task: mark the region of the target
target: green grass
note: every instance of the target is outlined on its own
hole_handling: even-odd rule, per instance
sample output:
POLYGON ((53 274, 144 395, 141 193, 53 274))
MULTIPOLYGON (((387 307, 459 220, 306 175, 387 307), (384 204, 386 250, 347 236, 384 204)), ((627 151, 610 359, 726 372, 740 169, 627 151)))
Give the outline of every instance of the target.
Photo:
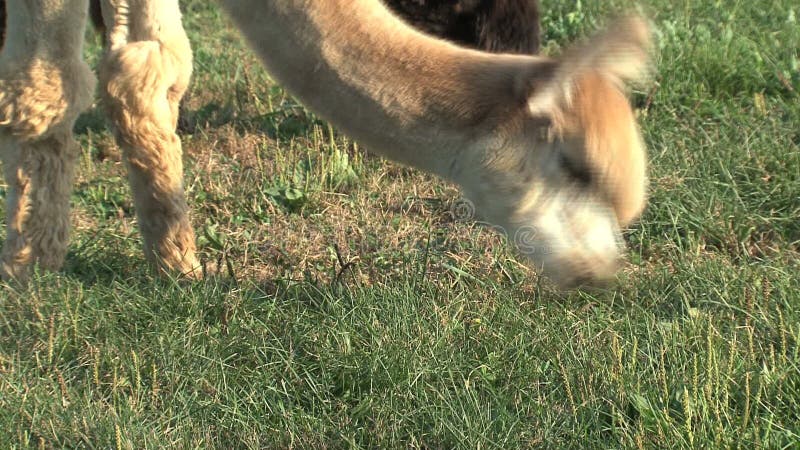
MULTIPOLYGON (((631 260, 614 288, 604 292, 557 293, 522 265, 522 259, 488 229, 452 220, 450 209, 459 198, 455 189, 423 174, 380 160, 336 132, 273 84, 212 3, 200 0, 182 2, 197 64, 185 118, 186 182, 204 260, 219 264, 224 275, 196 282, 154 279, 144 264, 129 191, 117 149, 96 110, 84 114, 76 128, 85 151, 74 195, 74 237, 64 271, 38 275, 26 288, 0 287, 0 442, 10 448, 798 448, 800 441, 800 28, 800 8, 795 1, 651 0, 643 6, 655 24, 659 41, 653 84, 633 95, 650 153, 651 202, 641 221, 627 233, 631 260)), ((551 53, 604 23, 613 12, 631 5, 625 1, 542 2, 545 49, 551 53)), ((91 37, 87 58, 96 63, 99 42, 91 37)))

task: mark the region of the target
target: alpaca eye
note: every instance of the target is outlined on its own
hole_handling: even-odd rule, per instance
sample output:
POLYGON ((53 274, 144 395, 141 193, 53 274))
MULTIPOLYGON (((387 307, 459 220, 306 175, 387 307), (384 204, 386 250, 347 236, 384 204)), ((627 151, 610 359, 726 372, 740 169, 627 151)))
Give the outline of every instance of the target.
POLYGON ((583 185, 589 185, 592 180, 592 175, 586 164, 562 153, 560 156, 560 166, 569 177, 583 185))

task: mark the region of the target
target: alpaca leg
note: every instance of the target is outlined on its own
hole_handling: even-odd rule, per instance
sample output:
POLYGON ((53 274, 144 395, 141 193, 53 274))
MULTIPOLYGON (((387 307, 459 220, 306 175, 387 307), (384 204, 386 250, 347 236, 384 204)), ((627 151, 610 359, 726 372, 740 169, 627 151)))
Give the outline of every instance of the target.
POLYGON ((147 257, 166 270, 196 275, 199 267, 195 254, 195 240, 185 196, 182 178, 181 142, 175 132, 178 116, 178 105, 188 85, 192 66, 190 45, 181 24, 177 0, 141 0, 121 8, 118 3, 105 0, 103 4, 103 17, 106 24, 108 49, 101 68, 101 91, 128 168, 138 219, 147 257))
POLYGON ((72 126, 79 113, 90 105, 93 96, 94 78, 81 56, 87 4, 85 0, 54 1, 50 0, 20 2, 11 0, 8 4, 7 40, 0 56, 0 154, 8 187, 6 195, 6 237, 0 256, 0 278, 26 278, 31 263, 37 263, 44 269, 58 269, 62 265, 67 248, 69 231, 69 199, 79 147, 72 137, 72 126))
POLYGON ((70 227, 70 205, 69 201, 74 175, 74 168, 79 148, 73 140, 70 132, 66 129, 38 140, 21 143, 15 148, 14 144, 6 146, 3 156, 4 170, 9 188, 7 194, 7 234, 0 265, 0 277, 24 279, 31 264, 37 262, 42 269, 57 270, 61 267, 67 250, 70 227))

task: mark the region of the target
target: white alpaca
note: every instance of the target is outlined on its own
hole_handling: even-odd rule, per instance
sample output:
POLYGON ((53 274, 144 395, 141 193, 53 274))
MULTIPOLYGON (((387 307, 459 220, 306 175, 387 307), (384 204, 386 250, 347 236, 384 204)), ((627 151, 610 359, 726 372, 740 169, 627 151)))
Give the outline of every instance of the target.
MULTIPOLYGON (((417 32, 389 13, 379 0, 225 0, 221 2, 274 77, 304 103, 375 152, 458 183, 484 217, 508 231, 523 252, 562 286, 607 279, 616 272, 622 252, 620 229, 637 217, 645 204, 645 152, 630 108, 619 82, 637 76, 645 66, 648 31, 640 19, 628 19, 584 46, 569 50, 559 59, 527 56, 495 55, 460 48, 417 32)), ((8 230, 0 273, 21 278, 32 261, 53 269, 61 265, 67 244, 70 184, 77 147, 69 132, 77 114, 89 104, 94 80, 80 57, 87 0, 11 0, 8 5, 7 43, 0 58, 0 145, 8 182, 8 230)), ((181 180, 181 146, 174 132, 178 103, 187 85, 191 69, 191 54, 176 0, 104 0, 102 6, 109 46, 101 68, 101 91, 129 169, 146 254, 166 269, 192 273, 198 265, 181 180)))
MULTIPOLYGON (((95 81, 81 55, 88 4, 87 0, 10 0, 7 5, 7 27, 5 47, 0 55, 0 149, 9 186, 7 201, 7 236, 2 252, 1 276, 24 278, 31 263, 37 262, 45 268, 56 269, 61 266, 67 248, 69 228, 69 196, 78 149, 70 131, 78 114, 91 104, 95 81)), ((114 1, 103 1, 103 12, 108 25, 107 36, 109 45, 101 66, 101 92, 127 165, 146 254, 167 269, 191 274, 198 268, 194 240, 182 184, 181 144, 175 132, 178 103, 188 84, 191 72, 191 49, 181 24, 177 1, 114 1)))

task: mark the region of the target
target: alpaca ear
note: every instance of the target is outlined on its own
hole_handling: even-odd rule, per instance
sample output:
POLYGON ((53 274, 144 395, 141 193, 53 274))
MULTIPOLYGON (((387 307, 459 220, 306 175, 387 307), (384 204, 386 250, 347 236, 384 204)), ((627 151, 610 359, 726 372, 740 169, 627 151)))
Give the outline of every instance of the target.
POLYGON ((544 82, 537 83, 538 87, 529 93, 528 102, 531 112, 535 114, 545 113, 559 107, 569 106, 576 79, 590 72, 620 84, 624 82, 641 82, 646 78, 650 51, 651 33, 647 22, 639 16, 629 16, 612 23, 607 29, 583 43, 570 48, 557 58, 557 65, 551 76, 544 82))

